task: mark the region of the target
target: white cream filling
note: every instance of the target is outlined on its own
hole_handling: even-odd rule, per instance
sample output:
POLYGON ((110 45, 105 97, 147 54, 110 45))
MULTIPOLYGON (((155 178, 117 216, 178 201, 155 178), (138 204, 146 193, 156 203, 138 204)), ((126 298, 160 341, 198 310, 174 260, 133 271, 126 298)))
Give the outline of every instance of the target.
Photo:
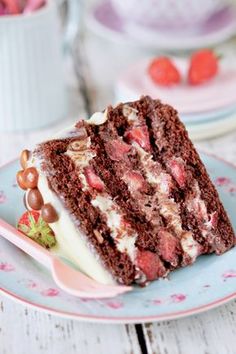
POLYGON ((118 229, 120 227, 121 223, 121 217, 119 213, 115 210, 115 206, 111 198, 102 196, 103 195, 97 195, 96 198, 91 201, 92 205, 99 208, 101 212, 105 213, 108 218, 107 219, 107 224, 116 234, 116 229, 118 229))
POLYGON ((170 176, 166 173, 160 171, 161 167, 159 163, 153 160, 153 156, 149 153, 148 153, 135 142, 132 143, 133 147, 134 146, 140 157, 140 160, 142 164, 147 180, 150 184, 155 184, 159 186, 159 190, 161 193, 165 193, 167 194, 169 192, 168 183, 170 180, 170 176))
POLYGON ((76 167, 80 168, 78 169, 82 169, 85 167, 89 165, 89 161, 93 159, 96 155, 96 153, 90 149, 91 145, 91 140, 89 137, 83 140, 76 140, 71 143, 68 147, 66 153, 65 151, 65 155, 69 156, 73 161, 76 167))
POLYGON ((66 152, 65 155, 69 156, 74 163, 75 165, 78 169, 78 178, 79 178, 82 185, 82 190, 84 191, 90 188, 88 184, 85 176, 83 172, 83 169, 89 165, 90 160, 92 160, 96 155, 96 153, 90 149, 91 145, 91 140, 89 137, 84 140, 80 141, 75 141, 71 143, 68 147, 66 152))
POLYGON ((117 206, 112 200, 109 196, 97 195, 91 202, 94 207, 98 207, 100 211, 106 215, 107 219, 107 224, 111 231, 111 235, 116 242, 117 247, 120 252, 126 252, 129 256, 132 261, 136 260, 135 259, 135 242, 137 237, 136 233, 129 235, 122 224, 122 218, 117 206))
POLYGON ((187 208, 189 212, 191 212, 196 213, 199 219, 201 218, 202 219, 202 223, 204 223, 208 222, 208 215, 206 206, 205 202, 201 199, 201 194, 198 182, 196 180, 195 183, 193 187, 193 190, 195 194, 195 197, 188 201, 187 204, 187 208))
POLYGON ((136 149, 140 157, 141 162, 148 182, 156 186, 157 190, 156 194, 159 204, 160 214, 167 219, 169 223, 173 228, 175 232, 180 238, 181 245, 185 253, 194 261, 197 255, 199 250, 197 242, 194 240, 191 232, 186 232, 182 227, 182 221, 179 212, 179 207, 173 198, 169 198, 169 188, 168 186, 171 181, 171 177, 167 174, 160 171, 160 167, 159 163, 154 161, 151 154, 148 153, 143 149, 135 143, 134 144, 136 149))
POLYGON ((157 196, 159 202, 161 215, 168 219, 170 223, 178 234, 183 232, 181 225, 182 223, 179 213, 179 208, 177 204, 173 198, 169 198, 169 185, 171 182, 170 176, 166 173, 160 171, 160 165, 152 159, 152 155, 148 153, 143 149, 135 144, 135 146, 138 152, 147 180, 151 184, 157 187, 156 197, 157 196))
POLYGON ((126 117, 128 121, 133 122, 137 122, 138 120, 138 112, 137 110, 133 108, 128 105, 124 105, 123 108, 122 112, 125 117, 126 117))
POLYGON ((198 243, 194 240, 191 232, 185 232, 182 236, 180 241, 182 248, 186 254, 188 254, 192 260, 194 262, 199 253, 199 247, 198 243))
POLYGON ((213 226, 211 220, 211 218, 214 213, 213 211, 213 213, 209 215, 207 211, 207 208, 205 203, 201 198, 201 193, 198 182, 196 180, 195 183, 193 187, 193 190, 195 194, 194 198, 186 202, 187 208, 189 212, 195 213, 196 217, 199 222, 199 228, 203 237, 208 239, 208 240, 211 244, 215 244, 213 242, 215 238, 215 234, 213 230, 212 231, 213 226))
POLYGON ((82 190, 85 191, 89 189, 89 186, 86 179, 85 175, 83 173, 79 173, 78 176, 82 185, 82 190))
POLYGON ((103 112, 96 112, 90 117, 91 118, 87 120, 86 123, 93 125, 99 125, 104 124, 107 120, 108 119, 107 114, 107 109, 103 112))
POLYGON ((179 206, 174 200, 174 199, 158 195, 160 196, 158 198, 160 206, 160 211, 161 215, 169 221, 178 236, 179 235, 181 238, 181 234, 185 231, 182 228, 182 222, 181 218, 179 214, 180 213, 179 206))

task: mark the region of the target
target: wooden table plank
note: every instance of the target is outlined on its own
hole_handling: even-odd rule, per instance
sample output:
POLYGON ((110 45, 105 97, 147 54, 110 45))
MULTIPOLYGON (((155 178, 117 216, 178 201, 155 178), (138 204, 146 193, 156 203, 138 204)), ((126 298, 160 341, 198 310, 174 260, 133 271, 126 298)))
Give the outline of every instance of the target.
POLYGON ((235 354, 236 352, 235 340, 236 336, 236 329, 235 325, 236 321, 236 301, 231 302, 231 303, 205 313, 199 315, 172 321, 168 321, 152 324, 146 324, 144 327, 144 331, 148 353, 159 354, 198 354, 202 353, 213 354, 235 354))
POLYGON ((115 354, 132 353, 141 353, 139 347, 138 339, 133 326, 117 325, 107 325, 91 324, 70 320, 55 317, 32 309, 28 309, 22 306, 0 296, 0 354, 24 354, 28 353, 61 354, 78 354, 98 354, 111 353, 115 354))

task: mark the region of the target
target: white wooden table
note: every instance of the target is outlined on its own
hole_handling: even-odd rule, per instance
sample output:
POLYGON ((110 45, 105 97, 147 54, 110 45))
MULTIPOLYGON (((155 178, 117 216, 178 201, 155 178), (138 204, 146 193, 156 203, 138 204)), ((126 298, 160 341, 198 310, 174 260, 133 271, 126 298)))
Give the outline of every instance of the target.
MULTIPOLYGON (((203 314, 179 320, 141 325, 111 325, 89 324, 58 318, 26 307, 0 295, 0 354, 24 354, 28 353, 61 354, 107 354, 136 353, 177 354, 236 354, 236 301, 203 314)), ((0 164, 16 156, 22 148, 30 148, 38 141, 77 118, 89 115, 92 111, 102 109, 112 101, 112 84, 116 75, 122 67, 137 57, 145 54, 134 48, 129 48, 129 52, 122 44, 113 44, 86 32, 78 47, 77 70, 79 83, 68 59, 66 63, 66 71, 69 95, 70 117, 57 125, 38 132, 23 134, 0 134, 0 164)), ((199 142, 197 146, 223 157, 229 161, 236 163, 236 131, 226 136, 209 141, 199 142)))

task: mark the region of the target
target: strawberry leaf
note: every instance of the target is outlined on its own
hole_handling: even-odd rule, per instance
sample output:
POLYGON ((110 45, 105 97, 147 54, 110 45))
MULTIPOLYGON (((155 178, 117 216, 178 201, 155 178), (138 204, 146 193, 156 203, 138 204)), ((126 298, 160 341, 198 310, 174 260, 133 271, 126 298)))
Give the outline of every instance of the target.
POLYGON ((50 248, 56 245, 56 239, 52 229, 50 227, 42 218, 39 214, 35 215, 31 212, 26 212, 28 213, 25 213, 23 218, 20 219, 18 223, 17 228, 27 236, 42 246, 46 248, 50 248))

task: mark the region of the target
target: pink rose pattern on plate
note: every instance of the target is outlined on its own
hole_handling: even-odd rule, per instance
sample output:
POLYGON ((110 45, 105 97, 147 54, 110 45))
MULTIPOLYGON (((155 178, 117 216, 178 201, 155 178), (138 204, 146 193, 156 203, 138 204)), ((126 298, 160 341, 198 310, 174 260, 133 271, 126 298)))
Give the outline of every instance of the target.
POLYGON ((185 301, 187 298, 187 296, 188 295, 180 293, 182 294, 173 294, 168 297, 164 299, 162 299, 158 298, 153 300, 152 303, 155 305, 169 304, 174 303, 179 303, 185 301))
POLYGON ((232 196, 236 196, 236 184, 232 182, 232 180, 230 178, 221 176, 223 177, 218 177, 215 179, 215 183, 217 187, 221 187, 232 196))
POLYGON ((29 289, 36 289, 38 286, 36 282, 34 280, 30 279, 21 279, 17 282, 20 284, 24 286, 29 289))
POLYGON ((41 295, 43 296, 54 297, 59 295, 59 290, 55 288, 50 288, 46 289, 42 291, 41 290, 41 295))
MULTIPOLYGON (((28 289, 37 293, 44 297, 56 297, 61 295, 60 290, 54 287, 45 288, 45 286, 36 282, 32 279, 21 279, 17 282, 22 285, 28 289)), ((158 306, 172 304, 176 304, 181 303, 187 300, 188 294, 179 293, 177 294, 172 294, 165 298, 158 298, 148 301, 145 306, 148 307, 154 305, 158 306)), ((122 300, 116 299, 112 299, 110 300, 99 300, 100 307, 106 307, 110 309, 117 310, 126 307, 122 300)), ((13 265, 5 261, 0 262, 0 271, 7 272, 11 272, 16 270, 13 265)), ((222 273, 223 282, 229 279, 236 278, 236 270, 231 269, 222 273)), ((77 300, 77 301, 85 303, 93 303, 93 299, 80 298, 82 299, 72 297, 72 296, 68 295, 68 300, 69 302, 77 300)), ((199 294, 202 293, 201 289, 208 290, 212 286, 209 284, 203 284, 199 290, 199 294)), ((62 294, 65 299, 67 294, 62 294)))
POLYGON ((6 262, 0 262, 0 271, 7 272, 11 272, 15 270, 14 266, 6 262))
MULTIPOLYGON (((59 296, 68 301, 72 303, 78 302, 78 304, 84 303, 88 303, 89 307, 94 305, 94 299, 81 299, 65 294, 55 287, 45 287, 46 284, 41 284, 32 279, 25 278, 18 281, 18 283, 25 287, 30 291, 35 292, 40 295, 44 297, 54 298, 59 296)), ((175 293, 168 296, 164 298, 155 298, 152 300, 145 301, 144 307, 158 306, 162 306, 177 305, 178 303, 182 303, 188 299, 188 294, 180 293, 175 293)), ((102 300, 96 302, 100 308, 105 307, 112 310, 118 311, 121 309, 125 309, 126 304, 121 299, 117 298, 116 299, 102 300)), ((9 272, 14 271, 15 267, 11 264, 5 261, 0 262, 0 271, 9 272)), ((236 270, 231 269, 222 273, 223 282, 229 279, 236 278, 236 270)), ((212 286, 209 284, 203 284, 199 290, 199 294, 202 294, 203 289, 208 290, 212 286)))
POLYGON ((6 202, 6 198, 7 199, 5 194, 4 191, 1 190, 0 193, 0 204, 4 204, 6 202))
POLYGON ((28 284, 28 288, 35 289, 37 287, 37 283, 32 280, 33 281, 29 281, 28 284))
POLYGON ((59 289, 53 288, 45 288, 45 286, 41 284, 39 284, 35 281, 31 279, 20 279, 18 282, 18 284, 22 285, 27 288, 40 294, 43 296, 53 297, 58 296, 60 292, 59 289))
POLYGON ((229 270, 225 272, 222 274, 222 276, 225 282, 227 279, 233 278, 236 278, 236 270, 229 270))
POLYGON ((174 294, 172 295, 171 296, 172 302, 175 303, 179 303, 185 301, 186 297, 186 295, 184 294, 174 294))
POLYGON ((123 303, 119 301, 117 301, 113 300, 115 301, 110 301, 106 302, 106 306, 112 309, 118 309, 123 307, 123 303))
POLYGON ((163 300, 159 299, 154 299, 153 302, 153 304, 157 305, 161 305, 163 302, 163 300))

